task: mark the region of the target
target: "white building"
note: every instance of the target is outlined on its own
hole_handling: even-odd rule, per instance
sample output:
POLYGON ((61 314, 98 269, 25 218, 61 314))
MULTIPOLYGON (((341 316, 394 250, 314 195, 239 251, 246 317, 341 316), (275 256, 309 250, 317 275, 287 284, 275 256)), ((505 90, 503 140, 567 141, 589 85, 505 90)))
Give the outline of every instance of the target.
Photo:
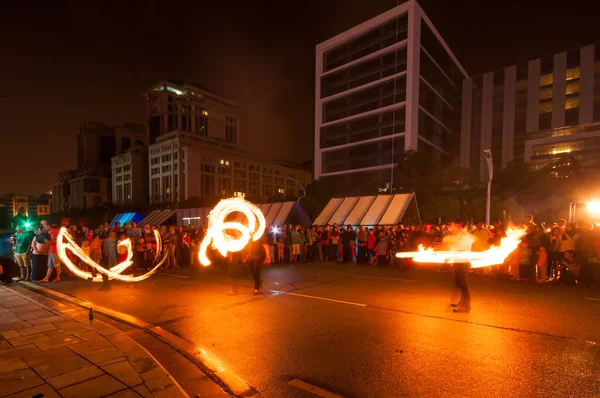
MULTIPOLYGON (((235 103, 218 96, 200 85, 161 81, 146 92, 147 126, 149 140, 147 177, 149 204, 153 205, 180 202, 190 198, 218 198, 234 196, 241 196, 260 201, 275 196, 300 196, 299 184, 307 185, 313 179, 310 172, 293 166, 252 156, 239 147, 240 129, 235 103)), ((120 175, 116 171, 117 165, 113 164, 113 181, 120 175)))
POLYGON ((373 172, 384 181, 392 181, 392 170, 399 156, 409 150, 426 151, 437 164, 446 164, 459 153, 459 134, 461 87, 467 74, 416 1, 408 1, 316 46, 315 133, 314 175, 316 179, 327 177, 344 176, 360 172, 373 172))
POLYGON ((309 171, 288 166, 281 163, 259 159, 234 146, 221 141, 183 132, 172 132, 158 137, 157 142, 149 147, 149 196, 151 205, 179 202, 192 197, 222 198, 234 196, 239 196, 258 201, 265 200, 275 196, 285 197, 292 196, 296 197, 301 195, 301 188, 298 184, 306 185, 311 182, 312 177, 309 171))
POLYGON ((115 204, 131 206, 144 206, 148 204, 148 180, 147 176, 148 170, 148 154, 146 146, 140 145, 135 147, 120 155, 115 156, 111 159, 112 177, 112 202, 115 204))

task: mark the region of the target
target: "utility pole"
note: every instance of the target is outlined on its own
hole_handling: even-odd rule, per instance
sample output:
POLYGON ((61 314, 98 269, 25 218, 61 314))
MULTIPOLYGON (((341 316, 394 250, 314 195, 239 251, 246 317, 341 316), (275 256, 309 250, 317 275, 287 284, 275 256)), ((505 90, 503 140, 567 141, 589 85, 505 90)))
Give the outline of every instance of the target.
POLYGON ((490 149, 483 150, 483 152, 486 159, 489 176, 487 188, 486 214, 486 226, 490 226, 491 197, 491 186, 493 178, 493 163, 492 154, 490 149))

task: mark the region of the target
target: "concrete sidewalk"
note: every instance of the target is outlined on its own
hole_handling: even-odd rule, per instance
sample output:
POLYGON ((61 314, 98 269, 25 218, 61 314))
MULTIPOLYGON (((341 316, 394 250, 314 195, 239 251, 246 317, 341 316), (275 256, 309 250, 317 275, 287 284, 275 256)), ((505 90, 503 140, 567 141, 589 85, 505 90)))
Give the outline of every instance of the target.
POLYGON ((98 319, 89 322, 87 311, 33 294, 21 294, 18 287, 0 287, 0 397, 111 397, 188 397, 187 393, 150 353, 130 337, 127 332, 98 319))

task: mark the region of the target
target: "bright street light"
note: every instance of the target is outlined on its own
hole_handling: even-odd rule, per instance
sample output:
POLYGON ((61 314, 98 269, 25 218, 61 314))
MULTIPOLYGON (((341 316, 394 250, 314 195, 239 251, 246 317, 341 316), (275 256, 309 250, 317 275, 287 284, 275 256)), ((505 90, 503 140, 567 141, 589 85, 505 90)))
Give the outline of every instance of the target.
POLYGON ((600 201, 589 201, 591 202, 587 202, 587 209, 589 213, 598 214, 600 214, 600 201))

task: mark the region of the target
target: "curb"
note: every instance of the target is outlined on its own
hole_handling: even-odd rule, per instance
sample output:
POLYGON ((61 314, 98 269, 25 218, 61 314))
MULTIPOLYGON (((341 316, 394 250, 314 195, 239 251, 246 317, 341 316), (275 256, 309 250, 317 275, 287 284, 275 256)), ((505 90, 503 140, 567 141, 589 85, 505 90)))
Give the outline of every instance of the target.
MULTIPOLYGON (((174 378, 155 357, 146 349, 140 344, 136 342, 136 343, 141 349, 145 351, 148 356, 152 358, 161 369, 169 376, 183 396, 189 396, 182 387, 174 378)), ((52 312, 57 313, 57 311, 50 308, 45 304, 38 302, 34 299, 12 289, 7 289, 6 287, 2 287, 2 289, 9 290, 13 293, 21 297, 29 302, 35 302, 36 305, 40 306, 49 310, 52 312)), ((28 290, 32 291, 35 289, 30 289, 24 286, 28 290)), ((51 295, 49 295, 43 295, 47 297, 51 295)), ((52 297, 54 299, 56 298, 52 297)))
POLYGON ((19 281, 18 284, 26 289, 51 298, 65 301, 86 309, 93 308, 95 313, 96 312, 135 328, 139 329, 159 339, 177 351, 200 368, 211 378, 235 396, 240 397, 259 397, 258 393, 242 379, 224 366, 218 359, 213 356, 205 349, 198 347, 182 338, 171 333, 158 326, 143 321, 130 315, 96 305, 88 301, 80 299, 28 282, 19 281))

